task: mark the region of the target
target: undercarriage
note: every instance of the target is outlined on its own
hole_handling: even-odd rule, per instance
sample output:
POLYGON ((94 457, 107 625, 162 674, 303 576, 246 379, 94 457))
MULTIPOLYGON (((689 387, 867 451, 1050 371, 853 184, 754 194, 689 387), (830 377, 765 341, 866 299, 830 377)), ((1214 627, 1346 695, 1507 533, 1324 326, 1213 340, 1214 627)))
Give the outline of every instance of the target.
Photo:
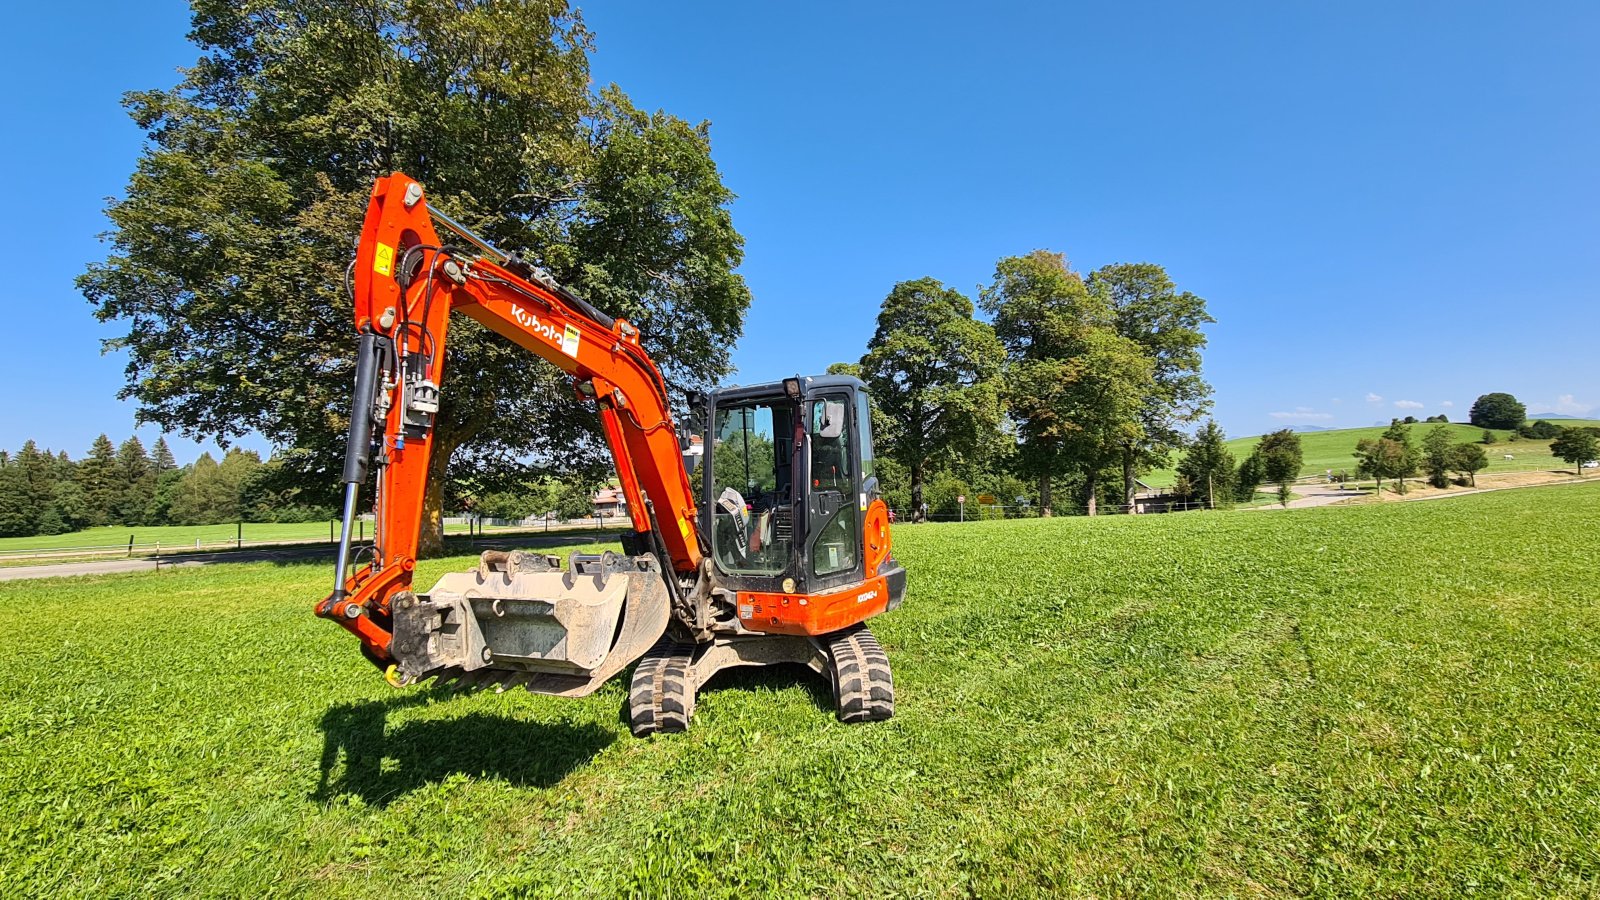
POLYGON ((690 631, 681 620, 669 623, 671 599, 653 555, 572 554, 564 571, 558 557, 521 551, 484 552, 477 569, 444 575, 426 595, 401 594, 393 601, 392 681, 405 686, 429 680, 448 689, 513 689, 569 697, 587 696, 637 658, 629 690, 627 718, 635 736, 686 730, 694 713, 696 693, 718 673, 733 668, 789 664, 806 668, 828 679, 841 722, 877 721, 893 715, 893 684, 887 656, 863 623, 821 636, 781 635, 742 632, 735 619, 699 643, 681 636, 690 631))

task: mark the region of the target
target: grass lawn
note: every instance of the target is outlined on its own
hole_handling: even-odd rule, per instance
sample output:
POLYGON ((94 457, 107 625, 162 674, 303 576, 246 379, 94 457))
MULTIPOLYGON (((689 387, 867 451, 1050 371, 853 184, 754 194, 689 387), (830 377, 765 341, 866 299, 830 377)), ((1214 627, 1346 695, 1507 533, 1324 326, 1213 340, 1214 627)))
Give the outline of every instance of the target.
MULTIPOLYGON (((342 630, 309 614, 329 580, 325 566, 254 564, 0 586, 0 896, 600 896, 1165 895, 1593 895, 1600 890, 1600 612, 1596 599, 1595 520, 1600 484, 1500 492, 1447 500, 1253 514, 1227 512, 898 526, 895 545, 912 578, 905 607, 875 622, 895 667, 899 716, 874 726, 838 725, 821 683, 784 671, 729 676, 702 694, 691 732, 634 740, 619 719, 623 682, 576 702, 514 693, 449 699, 386 687, 342 630)), ((423 563, 419 583, 469 562, 461 558, 423 563)))
MULTIPOLYGON (((1359 439, 1380 437, 1385 426, 1300 433, 1303 456, 1302 476, 1321 475, 1327 471, 1355 473, 1357 462, 1353 454, 1359 439)), ((1488 472, 1524 470, 1530 467, 1551 468, 1570 468, 1570 464, 1558 460, 1550 453, 1548 440, 1525 440, 1517 437, 1513 431, 1497 430, 1497 443, 1482 447, 1489 458, 1488 472), (1503 458, 1508 454, 1515 458, 1508 460, 1503 458)), ((1237 462, 1242 462, 1254 449, 1262 438, 1255 436, 1227 441, 1227 445, 1237 462)), ((1463 424, 1449 424, 1453 442, 1479 442, 1485 429, 1463 424)), ((1176 469, 1161 469, 1140 478, 1152 487, 1166 487, 1175 483, 1176 469)), ((1412 442, 1420 450, 1423 438, 1435 424, 1419 423, 1411 426, 1412 442)), ((1582 420, 1550 420, 1564 427, 1600 426, 1600 421, 1582 420)))

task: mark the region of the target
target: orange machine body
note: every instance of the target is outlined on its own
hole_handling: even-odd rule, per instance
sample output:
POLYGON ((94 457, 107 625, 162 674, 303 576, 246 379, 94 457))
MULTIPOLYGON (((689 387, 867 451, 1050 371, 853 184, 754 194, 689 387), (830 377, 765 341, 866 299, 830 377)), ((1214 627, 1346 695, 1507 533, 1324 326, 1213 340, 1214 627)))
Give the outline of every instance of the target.
MULTIPOLYGON (((406 401, 395 388, 396 372, 436 388, 444 383, 445 352, 451 311, 458 311, 572 376, 580 395, 594 399, 635 533, 663 552, 662 565, 685 591, 701 571, 703 558, 696 500, 661 374, 640 345, 638 331, 624 319, 609 320, 558 286, 527 277, 532 269, 505 255, 497 261, 442 244, 419 183, 401 173, 378 179, 372 192, 353 269, 354 323, 357 334, 379 334, 391 341, 394 365, 381 389, 391 397, 376 447, 380 460, 373 503, 377 518, 370 562, 356 568, 316 610, 359 636, 366 657, 380 665, 388 664, 393 633, 391 599, 412 589, 435 429, 407 424, 406 401)), ((879 571, 890 555, 888 512, 881 499, 874 499, 863 516, 864 581, 811 594, 736 591, 740 627, 750 632, 819 636, 859 623, 891 606, 891 585, 879 571)))

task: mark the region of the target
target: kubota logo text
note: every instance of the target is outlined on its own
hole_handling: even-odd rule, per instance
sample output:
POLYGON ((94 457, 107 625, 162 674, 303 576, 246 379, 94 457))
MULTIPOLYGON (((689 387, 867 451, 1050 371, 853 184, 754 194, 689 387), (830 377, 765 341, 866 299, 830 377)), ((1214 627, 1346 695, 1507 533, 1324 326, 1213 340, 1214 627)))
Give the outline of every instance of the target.
POLYGON ((515 304, 511 304, 512 316, 519 324, 558 347, 569 356, 577 357, 580 336, 578 329, 570 324, 560 329, 548 320, 544 321, 515 304))

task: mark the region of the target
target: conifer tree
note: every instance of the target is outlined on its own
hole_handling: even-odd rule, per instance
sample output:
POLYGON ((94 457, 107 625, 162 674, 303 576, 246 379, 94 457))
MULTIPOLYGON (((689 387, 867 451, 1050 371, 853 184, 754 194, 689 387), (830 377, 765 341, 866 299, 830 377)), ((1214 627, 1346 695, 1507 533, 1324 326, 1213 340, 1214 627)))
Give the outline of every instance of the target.
POLYGON ((92 525, 105 525, 111 522, 121 496, 117 470, 116 449, 107 435, 101 434, 95 439, 88 456, 77 465, 77 481, 83 493, 86 505, 88 522, 92 525))
POLYGON ((135 436, 131 436, 118 447, 116 463, 119 496, 113 512, 113 518, 118 524, 135 525, 145 524, 145 517, 154 499, 155 489, 155 473, 150 459, 141 441, 135 436))

